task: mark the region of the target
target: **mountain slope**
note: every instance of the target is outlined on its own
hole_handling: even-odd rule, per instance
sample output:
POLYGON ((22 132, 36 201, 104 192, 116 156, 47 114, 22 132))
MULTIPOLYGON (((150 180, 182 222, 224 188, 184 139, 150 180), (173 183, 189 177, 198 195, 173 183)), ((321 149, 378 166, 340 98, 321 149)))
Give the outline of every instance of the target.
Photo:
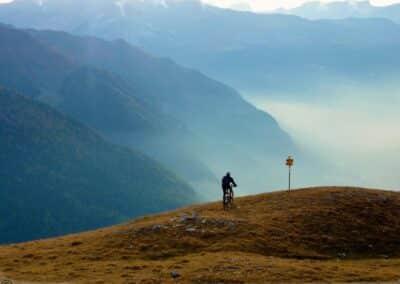
MULTIPOLYGON (((183 177, 190 182, 195 181, 204 184, 216 181, 210 170, 183 144, 187 141, 200 141, 185 126, 182 122, 173 117, 173 113, 167 113, 146 101, 146 93, 142 90, 127 82, 116 74, 94 66, 87 66, 85 61, 66 56, 50 46, 44 44, 32 37, 29 33, 6 26, 0 26, 0 60, 5 63, 0 65, 0 84, 23 93, 47 104, 94 129, 112 142, 125 145, 149 155, 183 177)), ((115 50, 109 49, 105 56, 110 57, 115 50)), ((138 53, 137 61, 141 59, 142 53, 138 53)), ((141 73, 139 65, 136 72, 141 73)))
POLYGON ((72 104, 79 104, 82 109, 78 111, 91 113, 90 109, 95 112, 93 115, 100 116, 99 111, 87 104, 98 104, 99 108, 104 104, 110 104, 111 110, 118 109, 122 116, 128 116, 128 119, 107 117, 107 113, 104 107, 102 109, 106 119, 121 124, 129 122, 136 124, 129 126, 130 131, 138 128, 159 131, 161 122, 157 121, 156 114, 135 97, 130 98, 128 94, 134 92, 124 81, 107 71, 91 68, 69 58, 41 43, 32 37, 29 33, 6 26, 0 26, 1 47, 0 60, 4 63, 0 67, 0 84, 12 88, 36 99, 47 103, 68 113, 74 111, 77 106, 72 104), (70 91, 68 87, 76 87, 70 91), (30 84, 32 88, 25 88, 30 84), (91 95, 91 99, 84 98, 91 95), (12 80, 20 80, 15 82, 12 80))
MULTIPOLYGON (((268 114, 258 110, 241 98, 237 92, 229 87, 207 77, 196 71, 182 67, 169 60, 156 58, 149 55, 121 40, 111 42, 89 37, 78 37, 63 33, 47 31, 30 31, 31 35, 43 44, 50 47, 71 60, 109 70, 118 75, 137 90, 136 95, 149 104, 164 111, 183 123, 195 136, 181 140, 182 134, 176 133, 167 140, 169 145, 175 145, 174 136, 179 138, 179 151, 193 152, 197 158, 211 169, 215 175, 219 175, 229 169, 238 173, 246 184, 261 188, 264 181, 251 177, 265 174, 266 168, 279 161, 290 152, 295 152, 296 148, 287 134, 281 130, 276 121, 268 114), (247 165, 257 165, 261 172, 247 171, 247 165)), ((277 181, 277 177, 272 175, 267 177, 272 185, 277 181)), ((150 150, 145 148, 146 152, 155 157, 154 150, 161 147, 154 147, 150 150)), ((129 144, 129 134, 125 143, 129 144)))
POLYGON ((0 88, 0 134, 1 138, 0 173, 0 199, 8 206, 1 206, 0 213, 4 217, 0 223, 0 243, 23 241, 87 230, 117 223, 132 217, 177 207, 196 201, 196 195, 190 187, 150 159, 138 153, 108 143, 90 129, 60 114, 47 106, 0 88))
POLYGON ((241 198, 236 201, 236 208, 227 212, 222 211, 220 203, 195 206, 160 215, 144 217, 126 224, 77 235, 66 236, 61 238, 12 246, 0 247, 0 263, 7 276, 15 279, 37 281, 69 281, 87 283, 97 280, 119 283, 134 281, 153 281, 172 282, 171 271, 176 273, 182 282, 227 282, 231 283, 300 282, 371 282, 396 281, 400 276, 400 245, 398 238, 400 223, 397 217, 400 212, 400 193, 354 188, 341 188, 331 187, 298 190, 290 192, 279 192, 241 198))
MULTIPOLYGON (((183 177, 208 198, 214 198, 219 195, 219 181, 216 177, 229 170, 236 173, 242 184, 249 188, 262 188, 267 182, 271 185, 279 183, 280 177, 266 169, 281 161, 282 157, 297 150, 290 138, 270 115, 257 109, 247 102, 232 88, 209 78, 194 70, 182 67, 167 59, 161 59, 150 55, 122 40, 108 41, 90 37, 80 37, 61 32, 16 30, 4 28, 9 34, 11 30, 24 38, 24 45, 29 46, 31 41, 53 54, 57 54, 62 62, 70 62, 71 69, 49 93, 44 87, 47 83, 43 80, 30 78, 40 92, 35 97, 96 130, 108 140, 143 152, 183 177), (257 178, 265 175, 265 179, 257 178)), ((11 62, 19 62, 18 56, 19 48, 12 42, 5 42, 4 49, 15 49, 11 62)), ((33 61, 34 53, 27 52, 26 57, 33 61)), ((22 66, 32 64, 27 58, 22 66)), ((6 66, 0 66, 0 70, 8 71, 6 66)), ((58 73, 65 74, 65 68, 58 73)), ((14 71, 9 74, 20 74, 14 71)))
POLYGON ((76 68, 74 64, 58 54, 42 45, 26 33, 20 32, 8 26, 0 25, 0 34, 1 38, 0 45, 0 60, 2 63, 0 66, 0 84, 4 85, 33 97, 37 97, 54 94, 60 86, 64 76, 76 68))

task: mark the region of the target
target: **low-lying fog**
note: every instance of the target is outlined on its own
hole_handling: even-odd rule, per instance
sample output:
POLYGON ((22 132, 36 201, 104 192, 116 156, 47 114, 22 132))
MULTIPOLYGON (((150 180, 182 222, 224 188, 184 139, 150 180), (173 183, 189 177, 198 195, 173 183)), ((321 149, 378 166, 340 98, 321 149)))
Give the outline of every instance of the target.
POLYGON ((358 86, 332 90, 312 98, 302 99, 302 94, 287 94, 283 96, 271 95, 246 96, 250 101, 258 107, 272 114, 283 128, 288 132, 299 146, 318 157, 327 165, 327 169, 323 177, 298 177, 301 182, 296 186, 304 186, 315 185, 317 181, 332 185, 346 185, 393 189, 400 189, 400 110, 400 87, 387 86, 383 89, 378 88, 365 88, 358 86))

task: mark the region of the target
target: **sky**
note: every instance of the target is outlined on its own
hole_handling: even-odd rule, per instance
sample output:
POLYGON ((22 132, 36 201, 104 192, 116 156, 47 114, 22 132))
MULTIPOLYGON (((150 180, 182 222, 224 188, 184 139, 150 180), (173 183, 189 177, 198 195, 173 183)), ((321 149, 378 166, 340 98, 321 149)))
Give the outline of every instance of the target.
MULTIPOLYGON (((201 0, 204 2, 222 7, 237 8, 235 9, 255 11, 254 12, 268 11, 281 8, 292 8, 300 5, 306 2, 309 2, 313 0, 285 0, 281 1, 271 0, 201 0)), ((370 0, 371 3, 376 6, 383 6, 398 3, 400 3, 400 0, 370 0)), ((331 2, 336 0, 322 0, 322 2, 331 2)))
MULTIPOLYGON (((227 8, 231 8, 241 10, 247 10, 255 12, 270 11, 275 9, 284 8, 292 8, 300 5, 306 2, 314 1, 312 0, 283 0, 279 1, 275 0, 202 0, 203 2, 221 7, 227 8)), ((400 0, 370 0, 371 3, 376 6, 383 6, 392 4, 396 3, 400 3, 400 0)), ((0 0, 0 3, 5 3, 10 2, 13 0, 0 0)), ((322 2, 329 2, 336 1, 338 0, 322 0, 322 2)), ((355 1, 357 0, 350 0, 355 1)))

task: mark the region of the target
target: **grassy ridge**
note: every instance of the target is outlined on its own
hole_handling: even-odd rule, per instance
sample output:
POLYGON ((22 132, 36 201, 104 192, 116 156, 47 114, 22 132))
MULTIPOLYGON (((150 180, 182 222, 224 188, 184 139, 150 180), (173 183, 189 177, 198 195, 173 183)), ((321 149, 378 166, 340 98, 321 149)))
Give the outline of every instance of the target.
POLYGON ((201 205, 159 215, 146 217, 121 225, 82 234, 0 248, 0 266, 7 275, 15 279, 43 281, 66 281, 90 283, 95 279, 101 279, 115 283, 143 280, 169 282, 171 271, 178 271, 183 282, 227 282, 232 283, 276 281, 285 282, 324 281, 397 281, 400 277, 400 244, 397 238, 400 232, 400 223, 397 217, 400 213, 400 193, 364 189, 331 187, 299 190, 290 193, 279 192, 241 198, 236 201, 236 208, 228 212, 222 212, 220 203, 201 205))

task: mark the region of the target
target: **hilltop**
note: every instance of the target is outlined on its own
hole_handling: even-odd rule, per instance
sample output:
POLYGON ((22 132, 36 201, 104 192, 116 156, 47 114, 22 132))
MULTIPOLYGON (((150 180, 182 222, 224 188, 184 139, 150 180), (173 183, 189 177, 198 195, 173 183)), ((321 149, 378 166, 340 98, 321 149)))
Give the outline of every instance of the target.
POLYGON ((380 281, 397 281, 400 277, 400 219, 400 193, 385 191, 355 188, 324 187, 297 190, 290 192, 278 192, 238 198, 234 209, 227 212, 222 211, 220 202, 200 205, 158 215, 144 217, 131 222, 95 231, 53 239, 0 247, 0 266, 4 274, 13 279, 36 281, 99 283, 165 283, 172 280, 171 273, 184 283, 236 283, 253 282, 380 281))

